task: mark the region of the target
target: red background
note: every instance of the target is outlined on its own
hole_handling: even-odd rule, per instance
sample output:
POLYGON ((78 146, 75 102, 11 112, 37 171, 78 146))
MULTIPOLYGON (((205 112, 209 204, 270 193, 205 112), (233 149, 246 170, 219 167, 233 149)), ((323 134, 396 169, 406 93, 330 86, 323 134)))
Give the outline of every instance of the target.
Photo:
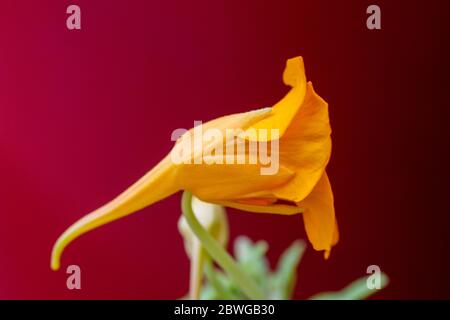
MULTIPOLYGON (((382 10, 382 31, 370 31, 365 27, 366 9, 372 1, 128 1, 1 1, 0 10, 0 299, 57 298, 122 298, 133 299, 178 298, 188 290, 188 263, 176 225, 179 214, 179 194, 133 215, 83 236, 65 251, 60 272, 49 271, 50 248, 59 234, 75 220, 111 199, 151 168, 171 148, 170 133, 177 127, 191 128, 194 120, 206 121, 218 116, 271 105, 288 90, 280 82, 285 60, 298 54, 304 57, 308 76, 321 96, 329 102, 333 134, 333 154, 328 170, 334 190, 342 239, 327 262, 310 247, 300 266, 296 298, 304 298, 321 291, 338 289, 365 273, 367 265, 377 264, 391 277, 391 286, 378 294, 377 298, 450 298, 448 167, 449 106, 448 99, 449 50, 448 5, 446 1, 377 1, 382 10), (65 285, 65 266, 78 263, 82 270, 82 291, 68 291, 65 285), (66 7, 70 4, 79 4, 82 12, 82 31, 70 31, 65 27, 66 7)), ((232 236, 244 234, 271 242, 270 257, 274 263, 284 247, 305 234, 300 216, 289 217, 253 214, 229 210, 232 236)))

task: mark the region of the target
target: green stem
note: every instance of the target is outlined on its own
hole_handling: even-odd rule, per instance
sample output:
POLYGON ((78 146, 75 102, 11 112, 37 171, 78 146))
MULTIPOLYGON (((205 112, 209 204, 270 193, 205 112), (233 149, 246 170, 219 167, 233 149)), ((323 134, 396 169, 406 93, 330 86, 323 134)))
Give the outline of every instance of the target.
POLYGON ((250 299, 257 300, 265 299, 264 295, 253 280, 244 273, 241 270, 234 260, 222 247, 201 225, 193 213, 191 204, 192 198, 192 193, 185 191, 182 197, 182 208, 183 214, 189 226, 200 241, 202 245, 208 253, 229 276, 235 283, 239 285, 241 289, 250 299))
POLYGON ((191 254, 190 261, 191 259, 190 280, 190 299, 195 300, 199 299, 201 285, 203 274, 204 257, 203 250, 201 244, 198 239, 194 239, 192 246, 191 254))
POLYGON ((205 263, 205 274, 206 278, 213 288, 218 292, 219 296, 220 299, 231 300, 236 300, 237 298, 226 289, 218 278, 216 277, 213 265, 213 263, 211 259, 207 259, 205 263))

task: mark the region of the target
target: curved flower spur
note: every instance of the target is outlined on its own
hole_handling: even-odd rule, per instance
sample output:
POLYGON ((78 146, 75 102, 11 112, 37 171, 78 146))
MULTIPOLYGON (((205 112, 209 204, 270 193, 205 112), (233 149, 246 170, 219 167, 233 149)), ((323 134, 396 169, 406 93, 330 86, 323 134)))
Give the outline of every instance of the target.
MULTIPOLYGON (((338 232, 334 210, 332 190, 325 170, 331 154, 331 131, 329 120, 327 103, 315 93, 311 82, 307 82, 302 57, 296 57, 287 61, 283 76, 284 83, 292 88, 274 107, 220 117, 204 124, 203 129, 214 129, 218 134, 194 144, 191 152, 183 153, 183 161, 174 163, 172 154, 179 151, 197 127, 188 131, 178 139, 172 152, 163 159, 143 177, 113 200, 77 221, 60 236, 53 247, 50 267, 56 271, 60 265, 60 257, 66 246, 79 236, 100 226, 128 215, 165 198, 181 190, 187 190, 203 201, 240 209, 246 211, 289 215, 302 213, 307 235, 315 250, 323 250, 327 258, 331 249, 338 241, 338 232), (270 174, 262 174, 265 164, 259 159, 242 163, 223 163, 220 159, 237 156, 239 151, 225 147, 229 142, 229 130, 234 130, 241 133, 232 136, 232 141, 248 147, 255 142, 277 146, 276 155, 279 162, 277 171, 270 174), (206 154, 212 161, 197 161, 206 154)), ((245 159, 251 157, 247 148, 244 154, 245 159)))

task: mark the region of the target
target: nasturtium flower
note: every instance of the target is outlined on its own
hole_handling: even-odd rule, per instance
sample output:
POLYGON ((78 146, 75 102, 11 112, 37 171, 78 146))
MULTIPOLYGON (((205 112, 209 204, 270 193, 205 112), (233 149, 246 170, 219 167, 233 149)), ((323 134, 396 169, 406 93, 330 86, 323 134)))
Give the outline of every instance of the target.
MULTIPOLYGON (((331 248, 338 240, 338 231, 335 217, 332 190, 325 170, 331 155, 331 130, 329 122, 328 105, 315 91, 311 82, 307 82, 302 57, 296 57, 288 60, 283 76, 284 83, 290 87, 289 92, 277 103, 272 107, 221 117, 203 124, 203 130, 213 129, 221 134, 212 135, 194 144, 192 152, 184 153, 185 161, 175 163, 170 153, 138 181, 113 200, 77 221, 60 236, 53 248, 51 264, 52 269, 58 269, 62 252, 67 245, 81 235, 100 226, 128 215, 165 198, 181 190, 186 190, 203 201, 253 212, 291 215, 302 213, 307 235, 315 250, 324 250, 327 258, 331 248), (231 155, 227 146, 230 142, 229 129, 240 133, 232 136, 230 141, 247 146, 255 142, 278 146, 272 154, 277 156, 278 168, 274 174, 261 174, 264 163, 258 158, 256 162, 228 163, 220 160, 231 155), (251 135, 252 132, 267 132, 267 134, 251 135), (206 156, 209 161, 198 161, 206 156)), ((195 133, 196 126, 179 138, 174 148, 176 152, 187 141, 185 137, 195 133)), ((249 148, 245 148, 244 159, 250 158, 249 148)), ((240 152, 233 147, 231 157, 240 152)))

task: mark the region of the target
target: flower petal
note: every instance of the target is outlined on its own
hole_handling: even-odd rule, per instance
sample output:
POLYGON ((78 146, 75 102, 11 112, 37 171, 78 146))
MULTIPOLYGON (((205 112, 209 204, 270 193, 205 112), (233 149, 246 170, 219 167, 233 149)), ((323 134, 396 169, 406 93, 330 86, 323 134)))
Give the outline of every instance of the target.
POLYGON ((331 187, 326 173, 325 172, 309 196, 297 205, 304 209, 303 214, 303 218, 307 235, 315 250, 325 250, 325 256, 329 255, 332 246, 337 243, 338 237, 337 226, 335 216, 333 195, 331 187))
POLYGON ((299 202, 305 198, 311 191, 322 176, 331 154, 331 131, 328 112, 328 104, 319 96, 315 92, 311 83, 308 83, 306 97, 303 105, 291 123, 284 135, 280 140, 280 163, 291 170, 296 172, 295 177, 286 184, 274 190, 274 195, 279 198, 299 202))
MULTIPOLYGON (((340 238, 338 227, 337 221, 336 219, 335 224, 333 235, 331 246, 335 246, 339 241, 339 236, 340 238)), ((328 259, 330 255, 330 251, 325 251, 324 254, 324 258, 327 259, 328 259)))
POLYGON ((251 194, 265 190, 270 190, 287 183, 294 176, 294 172, 280 165, 278 172, 274 175, 261 175, 261 166, 257 164, 205 164, 199 165, 194 164, 190 165, 185 165, 184 169, 179 171, 179 177, 181 188, 189 191, 202 200, 208 202, 212 202, 233 199, 241 199, 251 194))
POLYGON ((67 229, 57 240, 53 247, 51 259, 51 268, 56 271, 60 266, 60 256, 67 245, 83 234, 91 230, 130 214, 171 195, 179 190, 177 186, 174 182, 174 176, 175 174, 174 167, 167 156, 155 167, 129 188, 116 198, 98 209, 80 219, 67 229))
POLYGON ((279 204, 275 203, 270 205, 259 205, 244 203, 236 201, 219 201, 214 203, 249 212, 260 213, 264 213, 286 215, 292 215, 300 213, 303 211, 303 208, 296 206, 292 206, 284 204, 279 204))
MULTIPOLYGON (((272 107, 270 115, 266 118, 258 122, 249 128, 249 130, 254 129, 258 130, 261 129, 267 130, 267 135, 261 136, 258 137, 258 141, 268 141, 282 137, 293 119, 302 105, 305 97, 306 89, 306 76, 302 57, 295 57, 287 61, 286 67, 283 76, 284 83, 292 88, 285 97, 272 107), (271 136, 271 129, 278 129, 279 131, 276 137, 271 136)), ((254 140, 250 136, 248 140, 254 140)))

